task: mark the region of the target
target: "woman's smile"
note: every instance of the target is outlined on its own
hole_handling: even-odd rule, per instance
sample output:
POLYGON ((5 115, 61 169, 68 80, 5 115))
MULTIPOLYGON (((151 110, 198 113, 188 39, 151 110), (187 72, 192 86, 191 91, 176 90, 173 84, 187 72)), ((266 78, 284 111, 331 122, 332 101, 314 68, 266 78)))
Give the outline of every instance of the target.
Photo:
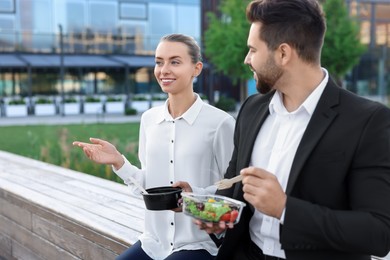
POLYGON ((176 79, 170 78, 164 78, 160 80, 162 85, 164 86, 168 86, 172 84, 175 80, 176 79))

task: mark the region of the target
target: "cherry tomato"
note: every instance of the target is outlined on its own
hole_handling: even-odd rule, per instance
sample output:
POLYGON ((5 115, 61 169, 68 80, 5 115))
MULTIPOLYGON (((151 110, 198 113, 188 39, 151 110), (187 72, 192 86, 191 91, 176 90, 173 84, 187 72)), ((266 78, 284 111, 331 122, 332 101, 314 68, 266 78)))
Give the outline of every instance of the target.
POLYGON ((220 217, 220 221, 222 221, 229 222, 231 218, 231 214, 229 212, 224 214, 220 217))
POLYGON ((237 210, 233 210, 232 212, 231 210, 230 217, 230 222, 234 222, 237 218, 239 213, 237 210))

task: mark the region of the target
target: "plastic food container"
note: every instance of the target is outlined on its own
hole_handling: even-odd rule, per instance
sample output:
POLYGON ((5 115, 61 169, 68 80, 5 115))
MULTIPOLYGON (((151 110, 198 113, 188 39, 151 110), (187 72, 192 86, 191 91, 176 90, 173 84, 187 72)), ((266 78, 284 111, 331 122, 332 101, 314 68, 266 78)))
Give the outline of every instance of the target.
POLYGON ((182 192, 183 206, 183 212, 187 215, 200 220, 207 222, 215 222, 224 221, 227 223, 231 222, 235 224, 239 222, 243 207, 246 205, 245 203, 240 201, 229 198, 224 196, 214 195, 197 195, 193 193, 186 192, 182 192))
POLYGON ((149 193, 147 194, 143 194, 143 196, 146 208, 150 210, 168 210, 173 209, 179 207, 178 202, 178 201, 181 197, 182 188, 178 187, 162 186, 164 187, 158 187, 147 189, 145 190, 149 193))

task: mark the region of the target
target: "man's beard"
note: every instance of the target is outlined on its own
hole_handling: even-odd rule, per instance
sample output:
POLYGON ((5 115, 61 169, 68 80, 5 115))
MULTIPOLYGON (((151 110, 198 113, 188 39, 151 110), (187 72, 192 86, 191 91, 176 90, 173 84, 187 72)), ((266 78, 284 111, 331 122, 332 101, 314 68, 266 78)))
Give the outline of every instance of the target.
POLYGON ((269 56, 264 66, 264 70, 260 72, 257 72, 253 70, 256 75, 255 76, 256 84, 256 88, 260 94, 265 94, 269 92, 274 88, 276 83, 282 75, 283 73, 282 69, 277 66, 273 58, 274 57, 269 56))
MULTIPOLYGON (((259 93, 264 94, 268 93, 269 92, 272 90, 272 86, 269 84, 263 81, 258 79, 257 81, 256 79, 256 88, 259 93)), ((259 76, 256 77, 259 78, 259 76)))

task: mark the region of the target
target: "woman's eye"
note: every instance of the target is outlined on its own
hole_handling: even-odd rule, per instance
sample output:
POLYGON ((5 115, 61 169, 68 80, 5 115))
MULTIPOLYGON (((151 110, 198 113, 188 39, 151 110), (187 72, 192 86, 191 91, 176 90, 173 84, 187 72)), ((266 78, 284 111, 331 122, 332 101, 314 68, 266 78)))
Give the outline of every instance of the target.
POLYGON ((162 62, 158 61, 156 61, 155 64, 157 66, 161 66, 162 64, 162 62))
POLYGON ((172 61, 171 63, 174 65, 178 65, 180 63, 177 61, 172 61))

